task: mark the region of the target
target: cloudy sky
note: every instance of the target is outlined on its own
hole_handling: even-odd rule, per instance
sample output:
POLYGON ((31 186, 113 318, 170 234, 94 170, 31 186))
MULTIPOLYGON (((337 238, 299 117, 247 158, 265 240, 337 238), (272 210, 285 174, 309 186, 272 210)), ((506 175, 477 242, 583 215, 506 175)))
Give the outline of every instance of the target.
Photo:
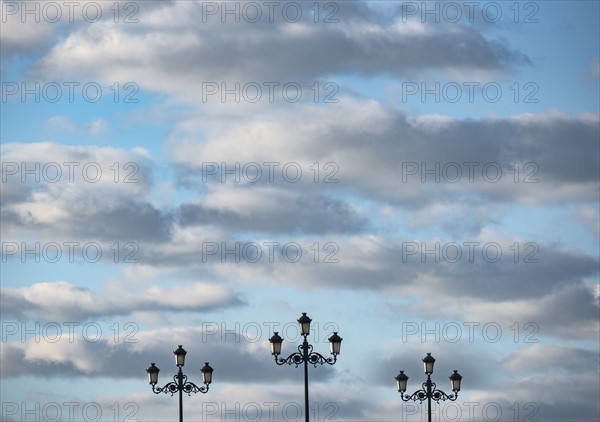
POLYGON ((245 2, 143 1, 1 2, 1 53, 1 360, 2 420, 84 421, 173 420, 177 417, 177 398, 151 393, 145 370, 152 361, 160 368, 161 386, 176 373, 172 351, 181 343, 188 352, 185 371, 190 381, 201 383, 199 369, 207 360, 215 370, 209 393, 184 398, 186 421, 303 421, 303 374, 299 368, 275 366, 267 343, 274 330, 282 334, 284 355, 294 352, 300 339, 295 320, 304 312, 314 319, 310 339, 315 351, 329 356, 328 338, 334 330, 344 339, 337 364, 310 368, 311 418, 316 421, 421 421, 426 406, 401 400, 393 379, 402 368, 409 377, 410 394, 425 380, 420 360, 429 351, 437 359, 433 380, 449 394, 448 377, 456 368, 464 377, 457 402, 444 402, 433 409, 436 421, 591 421, 600 419, 599 190, 600 87, 599 2, 449 2, 351 1, 245 2))

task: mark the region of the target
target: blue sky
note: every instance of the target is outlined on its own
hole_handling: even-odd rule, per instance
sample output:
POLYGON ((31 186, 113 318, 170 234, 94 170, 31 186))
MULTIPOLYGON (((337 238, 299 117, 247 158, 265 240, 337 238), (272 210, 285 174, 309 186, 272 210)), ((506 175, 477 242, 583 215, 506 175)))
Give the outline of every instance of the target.
POLYGON ((600 308, 599 303, 600 10, 598 2, 191 2, 81 2, 77 4, 2 1, 0 134, 2 165, 1 360, 2 420, 172 420, 177 411, 177 399, 151 393, 144 369, 156 361, 162 386, 175 374, 172 352, 181 343, 188 351, 185 371, 193 382, 200 382, 199 368, 208 360, 216 370, 209 393, 184 399, 186 421, 300 421, 303 407, 302 370, 274 365, 267 340, 277 330, 284 336, 284 354, 293 353, 299 340, 295 321, 304 311, 313 318, 312 341, 317 352, 328 355, 327 337, 336 330, 344 340, 336 365, 310 369, 312 419, 322 421, 420 421, 425 409, 401 401, 393 379, 401 368, 408 374, 410 393, 424 381, 420 360, 429 351, 437 358, 433 379, 448 393, 447 377, 456 368, 464 377, 458 400, 435 408, 439 421, 521 420, 598 421, 600 308))

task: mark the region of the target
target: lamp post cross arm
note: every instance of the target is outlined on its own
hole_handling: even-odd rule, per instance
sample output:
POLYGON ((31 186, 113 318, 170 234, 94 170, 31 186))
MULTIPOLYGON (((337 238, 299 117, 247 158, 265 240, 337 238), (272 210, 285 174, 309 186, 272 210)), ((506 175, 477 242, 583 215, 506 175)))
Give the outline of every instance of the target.
POLYGON ((275 355, 275 362, 279 365, 283 365, 285 364, 298 366, 303 363, 306 362, 317 367, 317 363, 322 365, 326 363, 333 366, 337 360, 337 355, 333 355, 332 357, 326 357, 319 353, 313 351, 313 346, 305 342, 298 346, 298 352, 294 352, 286 358, 281 358, 275 355))
POLYGON ((192 382, 187 380, 187 376, 184 375, 184 381, 180 390, 178 375, 174 375, 174 381, 166 384, 162 387, 157 387, 154 385, 152 386, 152 390, 155 394, 159 394, 163 393, 167 394, 170 393, 172 397, 173 395, 181 390, 182 392, 186 393, 191 396, 191 393, 207 393, 209 388, 208 385, 199 386, 192 382))
POLYGON ((438 403, 441 401, 447 401, 445 400, 455 401, 457 398, 457 394, 455 393, 448 394, 441 390, 436 389, 436 384, 433 382, 431 382, 431 391, 432 392, 428 393, 427 388, 427 382, 423 382, 422 389, 418 390, 411 394, 407 394, 401 393, 401 399, 404 401, 417 401, 422 402, 430 398, 438 403))

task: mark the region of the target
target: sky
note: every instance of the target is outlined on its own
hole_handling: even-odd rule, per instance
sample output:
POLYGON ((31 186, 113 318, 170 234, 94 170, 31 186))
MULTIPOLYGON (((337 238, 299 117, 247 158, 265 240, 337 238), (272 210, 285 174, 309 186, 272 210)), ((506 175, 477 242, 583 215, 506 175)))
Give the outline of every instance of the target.
POLYGON ((268 341, 276 330, 284 339, 282 358, 294 353, 301 341, 296 321, 304 311, 313 319, 309 341, 317 352, 329 357, 328 337, 335 331, 344 339, 336 364, 308 368, 311 421, 425 421, 426 404, 403 401, 393 380, 401 369, 409 376, 408 395, 419 389, 426 378, 421 360, 429 352, 437 359, 431 380, 450 395, 449 375, 456 369, 464 378, 456 400, 433 405, 434 421, 596 421, 600 419, 600 30, 599 1, 467 1, 463 2, 339 1, 254 2, 136 1, 19 2, 2 0, 0 35, 1 244, 0 379, 2 421, 169 421, 178 418, 178 398, 152 392, 145 371, 152 361, 160 368, 159 387, 169 382, 177 372, 172 352, 181 344, 188 352, 183 370, 190 381, 201 385, 200 368, 208 361, 215 371, 208 393, 184 396, 185 421, 304 421, 303 369, 275 364, 268 341))

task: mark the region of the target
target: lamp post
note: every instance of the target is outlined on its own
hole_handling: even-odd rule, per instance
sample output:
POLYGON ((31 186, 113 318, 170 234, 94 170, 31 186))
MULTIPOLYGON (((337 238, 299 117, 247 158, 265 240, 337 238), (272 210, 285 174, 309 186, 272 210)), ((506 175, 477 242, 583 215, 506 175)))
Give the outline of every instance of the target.
POLYGON ((460 389, 462 376, 455 369, 451 376, 449 377, 453 394, 449 395, 440 390, 436 389, 436 384, 430 380, 435 361, 430 352, 422 360, 424 365, 424 369, 427 379, 422 385, 422 389, 415 392, 411 395, 405 394, 408 378, 402 370, 395 378, 397 383, 397 387, 403 401, 418 401, 421 403, 427 399, 428 413, 428 422, 432 422, 431 403, 432 398, 438 403, 445 400, 456 401, 460 389))
POLYGON ((177 374, 173 376, 173 381, 166 384, 162 387, 157 388, 159 368, 155 366, 155 363, 151 363, 151 365, 147 370, 149 383, 152 387, 152 391, 156 394, 165 393, 170 393, 172 397, 177 391, 179 394, 179 421, 183 422, 183 391, 191 397, 191 393, 207 393, 212 380, 213 368, 209 366, 208 362, 201 368, 202 380, 204 385, 200 387, 192 382, 187 381, 187 376, 183 374, 182 369, 184 365, 186 352, 180 344, 177 349, 173 352, 175 356, 176 364, 179 369, 177 374))
POLYGON ((298 346, 298 352, 293 353, 286 358, 278 358, 281 352, 283 338, 279 336, 277 331, 270 339, 271 347, 271 353, 275 358, 276 365, 293 364, 297 367, 302 363, 304 364, 305 421, 309 422, 309 407, 308 384, 308 365, 309 363, 315 366, 326 363, 332 366, 337 360, 337 356, 340 352, 342 339, 335 331, 328 339, 330 343, 330 353, 334 356, 327 358, 319 353, 313 351, 313 346, 307 342, 307 337, 310 332, 310 324, 312 320, 303 312, 302 316, 297 320, 300 327, 300 333, 304 339, 302 344, 298 346))

